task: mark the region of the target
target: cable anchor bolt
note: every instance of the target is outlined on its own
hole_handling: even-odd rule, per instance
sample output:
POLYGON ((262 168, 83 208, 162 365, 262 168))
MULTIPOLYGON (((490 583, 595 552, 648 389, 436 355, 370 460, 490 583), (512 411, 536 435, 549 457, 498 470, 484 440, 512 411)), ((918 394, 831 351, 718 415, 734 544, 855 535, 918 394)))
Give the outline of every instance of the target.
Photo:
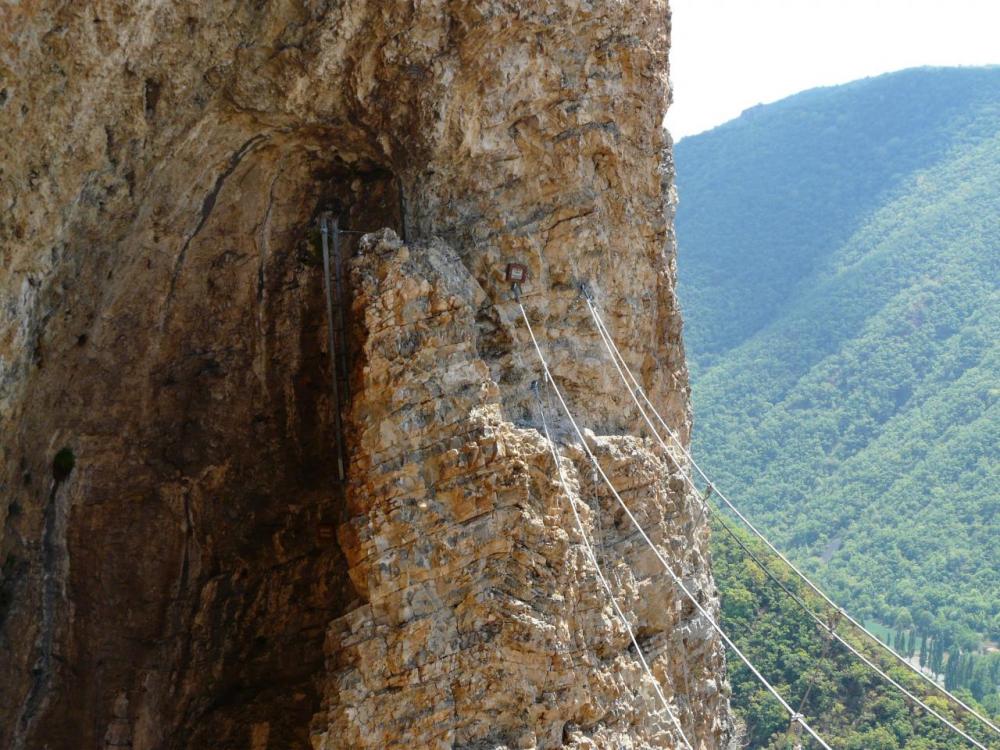
POLYGON ((510 283, 514 292, 515 299, 519 300, 521 290, 520 285, 528 280, 529 274, 527 266, 521 263, 512 262, 507 264, 505 272, 505 280, 510 283))

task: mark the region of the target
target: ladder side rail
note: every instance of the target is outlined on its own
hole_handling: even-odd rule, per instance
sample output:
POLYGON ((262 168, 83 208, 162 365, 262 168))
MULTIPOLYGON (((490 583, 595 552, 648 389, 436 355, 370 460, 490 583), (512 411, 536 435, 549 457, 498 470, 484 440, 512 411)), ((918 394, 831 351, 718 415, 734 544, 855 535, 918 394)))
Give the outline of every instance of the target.
MULTIPOLYGON (((337 459, 338 481, 344 482, 346 477, 345 472, 345 456, 341 410, 341 401, 334 333, 333 293, 331 287, 329 231, 326 215, 320 217, 320 224, 324 277, 324 287, 327 317, 327 333, 332 387, 334 419, 337 445, 337 459)), ((337 242, 336 219, 334 225, 334 242, 337 242)))

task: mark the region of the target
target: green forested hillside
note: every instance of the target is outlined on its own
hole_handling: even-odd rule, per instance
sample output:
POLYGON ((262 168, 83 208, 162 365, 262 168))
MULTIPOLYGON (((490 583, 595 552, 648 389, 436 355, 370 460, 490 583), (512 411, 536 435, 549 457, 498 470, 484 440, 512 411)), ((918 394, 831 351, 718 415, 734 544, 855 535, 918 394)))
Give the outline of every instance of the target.
POLYGON ((854 613, 891 631, 956 686, 968 686, 981 701, 996 702, 997 681, 989 676, 986 652, 1000 637, 1000 86, 1000 69, 920 69, 809 92, 749 112, 722 127, 677 144, 679 275, 695 401, 695 448, 707 468, 783 547, 854 613))
MULTIPOLYGON (((723 591, 722 624, 765 676, 825 740, 837 750, 964 750, 972 745, 918 708, 838 644, 825 639, 809 616, 750 560, 739 544, 748 547, 776 573, 783 585, 805 601, 814 611, 822 612, 822 603, 767 554, 767 550, 736 528, 732 530, 741 543, 735 542, 717 521, 713 525, 713 562, 716 581, 723 591)), ((730 678, 733 688, 733 708, 744 725, 748 747, 764 750, 791 750, 795 746, 786 712, 738 661, 730 658, 730 678)), ((997 737, 875 646, 869 640, 841 625, 839 630, 903 686, 988 747, 1000 747, 997 737)), ((957 689, 962 698, 981 712, 1000 713, 1000 707, 994 703, 979 704, 968 689, 957 689)), ((1000 654, 983 658, 980 671, 996 677, 1000 675, 1000 654)))

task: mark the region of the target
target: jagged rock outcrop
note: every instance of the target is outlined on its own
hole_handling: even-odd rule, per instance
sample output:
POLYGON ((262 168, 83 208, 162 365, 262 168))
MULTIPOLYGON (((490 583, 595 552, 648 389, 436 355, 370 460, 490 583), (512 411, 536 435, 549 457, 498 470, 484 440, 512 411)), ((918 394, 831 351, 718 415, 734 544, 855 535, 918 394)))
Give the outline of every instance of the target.
MULTIPOLYGON (((0 15, 0 458, 3 530, 0 540, 0 747, 230 748, 676 746, 585 560, 543 438, 528 385, 539 376, 502 274, 506 261, 526 262, 532 273, 523 295, 563 386, 628 501, 701 597, 714 602, 700 507, 636 427, 578 297, 578 283, 589 283, 649 391, 684 436, 689 431, 688 394, 673 280, 670 144, 659 125, 667 102, 665 3, 513 2, 121 2, 87 2, 9 5, 0 15), (336 485, 321 276, 316 259, 315 216, 332 209, 349 228, 396 230, 351 241, 352 402, 345 410, 350 466, 346 489, 336 485)), ((572 491, 594 508, 586 517, 685 728, 705 748, 721 747, 729 731, 720 645, 652 564, 557 421, 572 491)))
MULTIPOLYGON (((533 426, 512 423, 504 412, 502 388, 493 380, 479 345, 501 329, 517 339, 526 336, 503 314, 492 322, 487 314, 496 307, 457 257, 438 241, 406 248, 391 234, 365 240, 356 264, 355 307, 360 333, 359 397, 352 411, 353 481, 348 494, 349 519, 340 532, 353 583, 365 603, 331 624, 328 645, 327 711, 315 722, 320 747, 472 747, 478 741, 504 747, 675 747, 677 739, 629 647, 630 642, 589 565, 545 440, 533 426)), ((657 655, 656 672, 678 704, 686 730, 712 747, 725 732, 725 703, 717 685, 723 664, 709 625, 692 616, 693 606, 666 584, 651 552, 641 542, 579 450, 572 450, 565 469, 589 522, 624 609, 635 614, 644 648, 657 655)), ((704 538, 700 502, 680 491, 682 479, 641 440, 627 437, 594 438, 593 446, 616 487, 699 592, 712 591, 701 549, 704 538)))

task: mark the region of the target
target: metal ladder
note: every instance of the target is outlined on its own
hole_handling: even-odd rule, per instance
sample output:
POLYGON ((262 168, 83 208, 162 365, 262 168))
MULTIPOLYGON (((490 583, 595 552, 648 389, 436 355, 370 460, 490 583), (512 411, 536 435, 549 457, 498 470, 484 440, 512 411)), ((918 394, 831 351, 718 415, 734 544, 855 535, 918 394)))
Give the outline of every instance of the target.
POLYGON ((339 217, 324 212, 319 218, 322 247, 328 342, 336 437, 337 477, 339 482, 345 483, 347 458, 343 429, 342 412, 345 405, 349 405, 351 399, 349 378, 350 366, 346 324, 341 237, 342 231, 339 227, 339 217), (334 271, 331 279, 331 264, 334 271), (331 263, 331 244, 333 256, 331 263))

